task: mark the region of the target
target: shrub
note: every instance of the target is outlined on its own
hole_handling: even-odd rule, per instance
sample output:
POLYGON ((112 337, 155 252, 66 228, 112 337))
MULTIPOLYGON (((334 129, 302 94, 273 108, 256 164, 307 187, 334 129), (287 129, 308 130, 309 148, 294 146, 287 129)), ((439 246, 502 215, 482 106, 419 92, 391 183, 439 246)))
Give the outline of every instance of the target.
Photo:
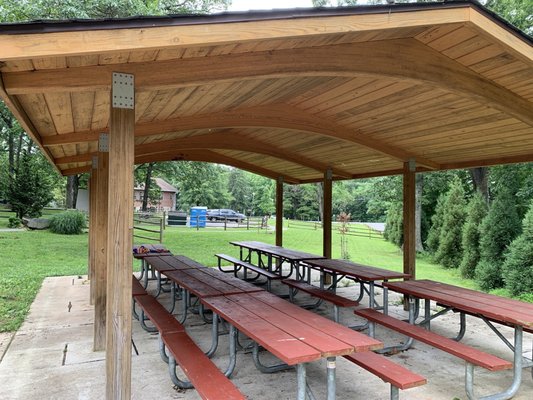
POLYGON ((8 222, 8 228, 19 228, 21 225, 21 221, 18 217, 10 216, 8 222))
POLYGON ((443 215, 442 224, 440 231, 439 244, 435 256, 435 260, 447 268, 458 268, 462 259, 462 230, 465 222, 466 216, 465 210, 466 206, 464 190, 460 180, 456 177, 451 183, 444 202, 442 214, 443 215))
POLYGON ((68 211, 53 216, 50 221, 50 230, 55 233, 62 234, 81 234, 86 225, 86 220, 85 216, 82 212, 76 211, 68 211))
POLYGON ((522 225, 522 234, 510 244, 503 266, 503 276, 506 288, 510 291, 511 295, 516 296, 528 294, 533 295, 533 202, 528 212, 524 218, 522 225))
POLYGON ((496 288, 503 287, 504 283, 502 273, 503 256, 507 247, 520 232, 520 221, 516 210, 514 198, 508 191, 502 190, 491 206, 487 215, 484 219, 481 226, 480 253, 480 261, 476 268, 476 278, 483 290, 488 290, 496 288))
POLYGON ((435 253, 439 246, 442 224, 444 217, 444 212, 445 194, 441 194, 437 200, 437 204, 435 208, 435 212, 431 218, 431 226, 429 230, 426 242, 426 249, 431 253, 435 253))
POLYGON ((480 258, 480 240, 481 234, 480 230, 482 221, 487 216, 487 205, 480 193, 476 192, 469 203, 467 210, 467 215, 464 227, 462 233, 462 241, 463 255, 460 266, 460 271, 462 276, 468 278, 475 278, 475 270, 480 258))

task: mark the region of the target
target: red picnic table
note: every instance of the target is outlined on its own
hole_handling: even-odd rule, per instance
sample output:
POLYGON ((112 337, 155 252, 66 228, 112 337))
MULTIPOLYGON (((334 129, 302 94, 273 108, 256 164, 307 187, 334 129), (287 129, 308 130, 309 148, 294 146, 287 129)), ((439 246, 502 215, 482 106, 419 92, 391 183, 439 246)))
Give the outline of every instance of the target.
MULTIPOLYGON (((386 282, 390 280, 403 279, 410 278, 410 275, 400 272, 360 264, 345 260, 333 259, 310 259, 305 262, 312 268, 320 270, 321 274, 321 289, 324 284, 324 274, 329 272, 333 277, 331 287, 334 291, 339 280, 345 277, 360 283, 360 289, 359 296, 355 301, 360 302, 365 292, 369 295, 369 308, 381 309, 375 299, 375 287, 378 282, 386 282)), ((382 307, 386 315, 388 312, 388 290, 386 286, 383 287, 383 303, 382 307)))
POLYGON ((290 277, 295 270, 299 280, 305 278, 305 268, 301 271, 302 264, 311 259, 323 259, 323 256, 273 245, 256 241, 232 241, 231 244, 240 248, 240 259, 252 263, 252 253, 257 254, 258 260, 258 266, 262 267, 271 272, 276 273, 284 278, 290 277), (289 273, 284 275, 281 268, 284 262, 289 263, 290 269, 289 273), (273 264, 273 258, 279 261, 275 268, 273 264), (266 264, 262 258, 263 254, 267 259, 266 264), (247 255, 243 254, 246 249, 247 255))
MULTIPOLYGON (((336 357, 380 348, 384 345, 376 340, 295 305, 266 291, 262 290, 257 292, 244 293, 220 296, 212 296, 201 298, 201 302, 215 313, 214 320, 219 316, 230 324, 230 337, 235 336, 235 328, 253 341, 253 359, 256 366, 261 372, 269 373, 296 366, 297 372, 297 399, 305 399, 309 389, 306 380, 306 363, 327 358, 327 400, 335 400, 336 392, 335 372, 336 368, 336 357), (272 366, 263 365, 259 358, 259 346, 267 350, 281 360, 283 364, 272 366)), ((234 359, 235 346, 230 346, 230 356, 234 359)))
MULTIPOLYGON (((413 280, 402 282, 390 282, 383 284, 390 289, 409 296, 417 301, 410 300, 410 322, 418 315, 418 299, 425 299, 425 313, 424 320, 418 324, 426 326, 428 330, 432 319, 449 311, 459 312, 461 325, 457 340, 461 339, 466 329, 466 321, 465 314, 477 317, 483 320, 508 347, 513 351, 514 357, 513 365, 514 375, 513 381, 508 388, 500 393, 482 398, 493 399, 510 399, 516 392, 521 384, 522 368, 532 368, 533 377, 533 360, 526 360, 522 355, 523 343, 523 331, 533 333, 533 304, 523 302, 430 280, 413 280), (507 340, 494 324, 495 323, 513 327, 514 331, 514 345, 507 340), (430 302, 433 301, 445 308, 431 316, 430 302)), ((466 389, 469 398, 475 398, 473 391, 473 382, 474 376, 472 364, 467 364, 466 389)))

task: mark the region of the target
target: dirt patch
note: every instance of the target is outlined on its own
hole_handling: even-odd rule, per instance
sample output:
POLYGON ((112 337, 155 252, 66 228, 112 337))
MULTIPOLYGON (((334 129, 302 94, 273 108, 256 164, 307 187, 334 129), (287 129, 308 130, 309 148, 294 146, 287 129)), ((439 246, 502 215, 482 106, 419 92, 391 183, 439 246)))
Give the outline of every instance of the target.
POLYGON ((0 332, 0 363, 2 360, 4 355, 8 348, 12 338, 14 334, 13 332, 9 332, 3 333, 0 332))

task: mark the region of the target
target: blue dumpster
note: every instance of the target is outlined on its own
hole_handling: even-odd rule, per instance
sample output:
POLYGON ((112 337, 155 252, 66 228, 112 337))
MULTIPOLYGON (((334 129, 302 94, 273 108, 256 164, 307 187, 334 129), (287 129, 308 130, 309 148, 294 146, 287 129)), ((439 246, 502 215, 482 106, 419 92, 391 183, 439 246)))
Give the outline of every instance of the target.
POLYGON ((190 227, 205 227, 206 225, 207 213, 207 207, 191 207, 190 212, 190 227))

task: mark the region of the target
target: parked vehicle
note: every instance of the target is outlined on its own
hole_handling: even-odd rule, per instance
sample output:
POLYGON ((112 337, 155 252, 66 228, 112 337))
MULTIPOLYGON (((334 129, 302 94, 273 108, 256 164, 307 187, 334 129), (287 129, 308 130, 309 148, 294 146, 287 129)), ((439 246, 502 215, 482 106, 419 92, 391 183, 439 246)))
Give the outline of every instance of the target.
POLYGON ((230 209, 212 209, 207 211, 207 216, 208 220, 213 221, 235 221, 240 223, 246 219, 245 215, 230 209))

